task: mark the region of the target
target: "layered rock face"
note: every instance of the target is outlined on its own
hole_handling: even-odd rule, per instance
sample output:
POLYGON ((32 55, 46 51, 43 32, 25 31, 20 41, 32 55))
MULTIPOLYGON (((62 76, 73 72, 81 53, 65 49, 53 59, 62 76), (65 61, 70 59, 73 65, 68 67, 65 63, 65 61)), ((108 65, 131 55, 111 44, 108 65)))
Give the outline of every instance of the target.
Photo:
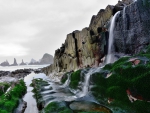
POLYGON ((55 52, 54 61, 53 65, 50 66, 44 69, 44 72, 48 74, 54 72, 58 73, 61 72, 65 72, 82 68, 89 66, 98 66, 102 57, 104 56, 105 52, 105 48, 106 44, 105 39, 105 35, 108 39, 108 33, 104 27, 103 29, 104 24, 109 21, 109 20, 114 13, 114 6, 109 6, 111 5, 107 6, 105 10, 100 10, 97 15, 94 15, 91 20, 91 22, 88 28, 83 28, 82 31, 73 31, 72 33, 68 34, 64 44, 63 43, 59 50, 58 48, 55 52))
POLYGON ((94 15, 91 20, 89 27, 87 28, 82 29, 82 31, 77 31, 77 30, 67 35, 65 42, 60 48, 55 51, 54 61, 53 65, 50 66, 43 69, 44 72, 48 75, 51 73, 53 73, 68 72, 72 70, 76 70, 81 68, 88 67, 99 66, 103 61, 103 57, 107 55, 108 46, 109 30, 110 22, 111 18, 117 11, 121 11, 119 15, 116 18, 114 33, 114 42, 115 52, 121 53, 120 52, 128 54, 134 54, 140 52, 140 51, 145 45, 149 44, 150 34, 149 28, 150 24, 149 20, 150 12, 150 8, 143 5, 142 1, 138 0, 137 2, 133 3, 133 0, 122 0, 124 1, 119 1, 117 2, 119 3, 114 6, 108 5, 105 10, 103 9, 100 10, 97 15, 94 15), (123 8, 126 7, 125 9, 123 8))

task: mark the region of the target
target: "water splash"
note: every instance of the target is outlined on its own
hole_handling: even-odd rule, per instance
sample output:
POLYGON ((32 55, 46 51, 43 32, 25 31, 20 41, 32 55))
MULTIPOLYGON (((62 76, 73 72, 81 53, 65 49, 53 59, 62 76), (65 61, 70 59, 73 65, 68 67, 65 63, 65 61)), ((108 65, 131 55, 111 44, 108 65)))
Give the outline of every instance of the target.
POLYGON ((120 12, 119 10, 113 17, 111 21, 111 23, 109 33, 109 41, 108 50, 108 54, 106 58, 106 64, 111 63, 113 63, 115 59, 114 56, 113 51, 114 53, 113 41, 114 43, 114 31, 116 18, 117 16, 120 12))

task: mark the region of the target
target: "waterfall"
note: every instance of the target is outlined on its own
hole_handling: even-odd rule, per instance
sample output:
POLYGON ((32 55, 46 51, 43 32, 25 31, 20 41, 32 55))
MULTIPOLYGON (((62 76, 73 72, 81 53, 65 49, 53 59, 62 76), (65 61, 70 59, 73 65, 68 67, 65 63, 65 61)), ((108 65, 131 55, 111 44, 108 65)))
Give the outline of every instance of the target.
POLYGON ((113 44, 114 40, 114 35, 115 21, 117 16, 120 12, 119 10, 113 17, 111 21, 110 29, 109 30, 109 41, 108 45, 109 43, 108 48, 108 53, 106 59, 106 64, 111 63, 113 63, 115 59, 114 58, 113 52, 114 52, 113 44))
POLYGON ((67 74, 68 78, 63 85, 64 88, 68 86, 70 82, 71 73, 67 74))
POLYGON ((126 12, 126 7, 124 7, 123 10, 123 21, 125 18, 126 13, 125 10, 126 12))
POLYGON ((90 80, 89 82, 90 78, 90 77, 92 74, 100 71, 102 67, 98 67, 96 68, 92 68, 87 72, 89 73, 85 73, 85 80, 84 80, 82 92, 81 91, 78 95, 81 97, 86 96, 88 94, 89 90, 89 84, 90 80))

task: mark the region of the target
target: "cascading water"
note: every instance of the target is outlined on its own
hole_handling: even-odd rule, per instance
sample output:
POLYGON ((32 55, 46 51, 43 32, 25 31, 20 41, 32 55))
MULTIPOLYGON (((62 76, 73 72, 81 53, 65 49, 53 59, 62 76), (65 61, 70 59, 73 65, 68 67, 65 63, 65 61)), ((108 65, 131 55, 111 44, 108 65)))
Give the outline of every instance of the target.
POLYGON ((70 82, 70 78, 71 74, 67 74, 68 78, 66 81, 63 85, 64 88, 68 86, 70 82))
POLYGON ((125 10, 126 12, 126 7, 124 7, 123 12, 123 21, 125 18, 126 13, 125 10))
POLYGON ((85 73, 85 80, 84 80, 82 92, 77 95, 81 97, 82 97, 87 95, 89 91, 89 84, 90 76, 94 73, 99 72, 102 67, 98 67, 96 68, 92 68, 87 72, 89 73, 85 73))
POLYGON ((113 44, 114 40, 114 35, 115 21, 117 16, 120 12, 119 10, 113 17, 111 21, 111 23, 109 31, 109 41, 108 50, 108 54, 106 58, 106 64, 111 63, 113 63, 115 59, 114 58, 113 52, 114 52, 113 44))

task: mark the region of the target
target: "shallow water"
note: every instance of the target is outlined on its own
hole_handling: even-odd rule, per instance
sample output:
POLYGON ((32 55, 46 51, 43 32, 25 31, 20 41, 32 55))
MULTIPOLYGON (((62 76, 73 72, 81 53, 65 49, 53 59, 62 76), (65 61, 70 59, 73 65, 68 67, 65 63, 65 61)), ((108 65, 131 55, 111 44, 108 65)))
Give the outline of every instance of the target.
POLYGON ((33 87, 30 87, 30 83, 31 84, 33 79, 36 78, 41 78, 45 79, 48 77, 46 75, 42 73, 38 74, 36 74, 32 72, 31 74, 27 75, 24 79, 25 82, 27 87, 27 92, 24 97, 23 100, 27 102, 27 107, 24 113, 38 113, 38 111, 35 98, 33 97, 34 93, 32 93, 33 87))

